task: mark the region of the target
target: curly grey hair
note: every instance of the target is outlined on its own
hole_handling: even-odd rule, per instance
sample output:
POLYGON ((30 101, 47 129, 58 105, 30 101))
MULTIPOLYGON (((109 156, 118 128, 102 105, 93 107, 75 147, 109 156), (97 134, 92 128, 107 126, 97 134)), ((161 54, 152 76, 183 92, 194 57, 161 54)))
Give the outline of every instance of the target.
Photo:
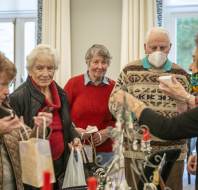
POLYGON ((39 56, 44 55, 48 56, 52 56, 55 68, 56 70, 58 67, 58 65, 59 61, 57 51, 49 46, 49 45, 44 44, 40 44, 34 48, 26 58, 27 62, 27 70, 30 71, 36 60, 37 58, 38 60, 39 56))
POLYGON ((97 55, 98 56, 102 56, 107 63, 110 64, 110 62, 112 58, 110 54, 108 49, 103 45, 97 44, 95 44, 91 46, 87 51, 85 57, 86 63, 89 64, 92 58, 97 55))

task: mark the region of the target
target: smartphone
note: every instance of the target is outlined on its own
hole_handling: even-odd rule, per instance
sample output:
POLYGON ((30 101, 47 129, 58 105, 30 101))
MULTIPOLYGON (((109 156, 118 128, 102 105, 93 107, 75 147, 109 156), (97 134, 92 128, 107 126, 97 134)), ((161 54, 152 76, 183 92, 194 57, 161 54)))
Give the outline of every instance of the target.
POLYGON ((7 116, 11 116, 12 120, 15 116, 15 112, 13 110, 6 108, 2 106, 0 106, 0 118, 6 117, 7 116))
POLYGON ((165 84, 169 84, 172 83, 172 76, 170 75, 168 76, 161 76, 159 77, 159 81, 163 81, 165 84))

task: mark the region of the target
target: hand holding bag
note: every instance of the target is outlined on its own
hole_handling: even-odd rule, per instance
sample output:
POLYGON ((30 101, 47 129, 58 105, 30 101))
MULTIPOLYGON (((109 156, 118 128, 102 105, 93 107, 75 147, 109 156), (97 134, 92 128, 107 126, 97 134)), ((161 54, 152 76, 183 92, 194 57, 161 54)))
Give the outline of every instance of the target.
MULTIPOLYGON (((43 131, 43 138, 38 138, 38 133, 39 127, 37 127, 36 132, 36 138, 30 138, 27 136, 28 140, 24 140, 23 136, 21 134, 22 141, 19 142, 19 150, 21 163, 22 171, 22 179, 23 183, 27 184, 32 186, 39 187, 43 186, 43 173, 46 171, 50 172, 52 177, 51 176, 50 183, 54 183, 55 181, 54 171, 53 164, 49 142, 45 137, 46 120, 44 116, 43 118, 44 122, 43 131)), ((23 125, 23 130, 27 131, 26 130, 25 127, 23 125)))
POLYGON ((84 170, 83 165, 82 156, 79 149, 76 149, 72 148, 69 159, 68 161, 66 170, 63 182, 63 186, 62 188, 66 190, 66 189, 71 190, 78 190, 76 189, 82 190, 87 189, 87 185, 86 184, 84 170))
POLYGON ((98 178, 101 176, 105 175, 105 168, 98 164, 97 163, 96 153, 95 146, 94 148, 92 137, 90 141, 88 141, 92 149, 91 153, 92 151, 92 158, 90 159, 87 154, 87 152, 83 146, 82 151, 83 163, 85 176, 86 179, 92 176, 94 176, 98 178))

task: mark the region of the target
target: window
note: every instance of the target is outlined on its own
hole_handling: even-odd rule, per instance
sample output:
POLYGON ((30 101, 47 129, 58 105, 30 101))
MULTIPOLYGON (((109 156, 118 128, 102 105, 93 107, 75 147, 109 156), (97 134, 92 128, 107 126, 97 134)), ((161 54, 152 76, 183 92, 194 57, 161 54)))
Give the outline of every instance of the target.
POLYGON ((2 52, 6 52, 7 55, 9 59, 14 60, 14 24, 12 20, 9 20, 5 21, 7 20, 1 21, 0 19, 0 38, 1 50, 2 52))
MULTIPOLYGON (((31 50, 35 47, 36 43, 36 24, 34 20, 30 21, 25 22, 24 35, 24 54, 25 56, 29 54, 31 50), (34 37, 30 39, 29 39, 30 37, 34 37)), ((23 78, 24 80, 27 76, 27 72, 25 68, 23 74, 23 78)), ((26 59, 24 59, 25 67, 26 69, 26 59)))
POLYGON ((186 71, 188 71, 189 65, 192 61, 192 53, 195 47, 195 36, 198 32, 198 4, 197 0, 187 0, 189 1, 181 0, 167 0, 163 2, 165 2, 164 11, 164 26, 169 30, 171 37, 172 45, 172 49, 170 53, 170 59, 182 66, 186 71))
POLYGON ((10 90, 13 91, 15 87, 19 86, 23 82, 27 76, 26 65, 26 57, 29 52, 35 47, 36 43, 36 32, 37 4, 37 0, 28 0, 30 1, 22 0, 12 0, 12 2, 8 0, 6 1, 0 0, 1 7, 0 8, 0 51, 4 52, 6 56, 16 64, 17 70, 17 75, 15 84, 12 86, 10 90))

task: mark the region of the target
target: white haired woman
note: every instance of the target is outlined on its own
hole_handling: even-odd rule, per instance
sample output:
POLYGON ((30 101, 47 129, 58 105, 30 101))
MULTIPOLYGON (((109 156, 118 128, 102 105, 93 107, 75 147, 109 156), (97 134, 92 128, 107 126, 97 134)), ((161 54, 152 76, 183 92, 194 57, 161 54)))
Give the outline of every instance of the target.
MULTIPOLYGON (((56 83, 53 79, 53 77, 58 65, 58 57, 55 49, 50 48, 49 46, 44 44, 40 44, 30 52, 30 53, 27 57, 27 64, 28 76, 27 80, 12 93, 10 97, 10 103, 13 109, 14 109, 18 116, 23 116, 25 123, 32 127, 33 125, 33 119, 38 113, 42 111, 51 112, 53 115, 52 122, 50 126, 52 132, 49 138, 52 153, 52 157, 54 162, 55 176, 57 180, 65 171, 69 154, 69 150, 68 143, 74 140, 78 135, 72 125, 70 118, 68 109, 68 105, 66 96, 64 92, 56 83)), ((75 143, 76 146, 80 145, 80 140, 78 139, 75 143)), ((58 183, 54 184, 54 189, 58 189, 58 183)), ((29 186, 24 189, 35 189, 29 186)))
MULTIPOLYGON (((22 124, 18 117, 14 113, 9 104, 8 98, 7 97, 9 93, 9 86, 15 78, 16 72, 16 68, 14 64, 0 51, 0 109, 0 158, 1 162, 0 173, 0 190, 11 190, 9 189, 17 190, 23 190, 22 178, 21 173, 21 169, 19 155, 19 141, 21 140, 19 130, 22 124)), ((52 114, 48 113, 40 112, 40 114, 34 118, 34 126, 38 127, 42 125, 41 121, 43 116, 46 117, 47 125, 51 124, 52 118, 52 114)), ((29 127, 25 127, 31 136, 35 135, 35 131, 32 131, 29 127)), ((21 133, 25 131, 21 130, 21 133)))

